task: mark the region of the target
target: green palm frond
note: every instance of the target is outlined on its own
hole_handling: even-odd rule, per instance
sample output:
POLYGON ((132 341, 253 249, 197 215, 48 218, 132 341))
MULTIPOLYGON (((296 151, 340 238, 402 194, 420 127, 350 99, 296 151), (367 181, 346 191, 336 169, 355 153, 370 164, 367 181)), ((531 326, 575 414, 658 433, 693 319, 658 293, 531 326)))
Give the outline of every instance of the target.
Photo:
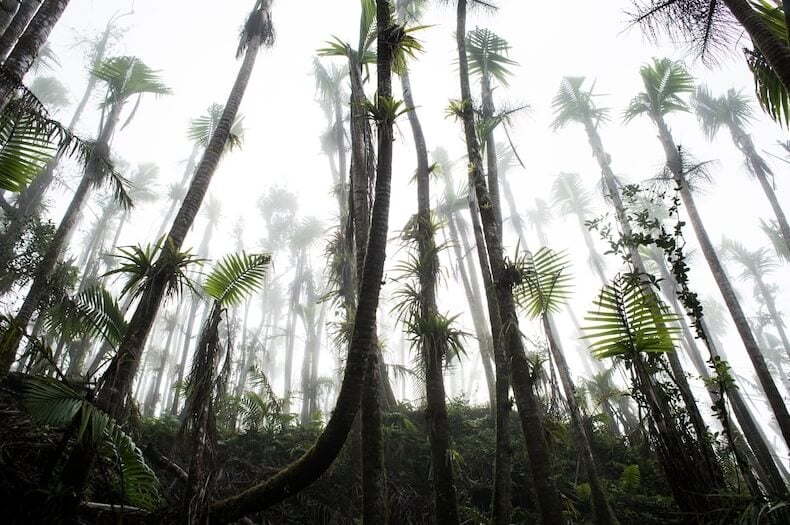
POLYGON ((508 78, 513 74, 509 68, 518 64, 507 56, 511 45, 504 39, 488 29, 482 28, 476 28, 467 34, 467 40, 466 45, 470 74, 478 74, 485 78, 495 78, 501 85, 508 87, 508 78))
POLYGON ((269 254, 249 254, 243 253, 228 255, 218 262, 213 270, 207 277, 203 285, 205 292, 223 306, 231 306, 240 302, 260 289, 264 281, 266 271, 272 258, 269 254))
POLYGON ((725 237, 721 242, 720 250, 726 260, 733 262, 739 265, 742 270, 739 276, 740 280, 760 280, 778 268, 778 264, 776 260, 770 256, 767 248, 761 247, 754 250, 750 250, 738 240, 725 237))
MULTIPOLYGON (((784 126, 790 126, 790 94, 764 56, 759 50, 755 49, 744 49, 747 64, 754 78, 755 93, 760 106, 774 121, 784 126)), ((749 0, 752 7, 773 34, 783 41, 787 41, 787 33, 786 22, 783 11, 776 3, 765 0, 749 0)))
POLYGON ((594 300, 595 310, 591 310, 584 319, 592 324, 581 328, 584 334, 582 338, 588 340, 591 353, 598 359, 619 357, 629 359, 640 353, 660 353, 673 351, 679 329, 677 317, 671 313, 652 290, 648 290, 638 283, 630 282, 621 276, 603 287, 598 297, 594 300))
POLYGON ((665 115, 674 111, 688 111, 688 106, 680 96, 685 93, 690 93, 694 91, 694 83, 693 78, 682 63, 665 58, 663 59, 654 58, 652 62, 644 65, 639 69, 645 90, 632 99, 624 114, 624 121, 628 122, 639 115, 646 114, 652 118, 665 115))
POLYGON ((106 59, 96 64, 91 73, 97 78, 108 84, 108 95, 106 105, 122 102, 135 95, 149 94, 160 95, 169 95, 173 91, 159 78, 159 72, 150 68, 137 57, 129 56, 122 56, 106 59))
POLYGON ((559 207, 561 214, 565 215, 570 214, 574 214, 583 218, 592 214, 592 193, 585 187, 581 177, 578 173, 570 173, 562 172, 557 175, 552 186, 552 197, 554 205, 559 207))
POLYGON ((588 90, 582 89, 586 77, 564 77, 561 82, 559 90, 552 100, 552 109, 555 117, 551 125, 554 130, 560 129, 570 123, 575 122, 584 124, 588 122, 597 127, 598 123, 609 121, 609 110, 595 105, 593 98, 593 86, 588 90))
POLYGON ((551 312, 558 312, 569 299, 571 291, 571 275, 568 269, 570 265, 568 253, 564 252, 558 252, 546 247, 541 247, 536 253, 524 252, 514 261, 513 266, 518 273, 520 280, 513 288, 514 299, 519 306, 525 310, 530 317, 535 318, 551 312))
POLYGON ((115 257, 121 261, 120 266, 104 274, 104 276, 116 275, 126 275, 126 281, 121 291, 121 298, 129 293, 132 299, 141 296, 157 275, 166 274, 166 295, 180 294, 184 288, 188 288, 197 293, 195 286, 187 275, 187 268, 195 264, 201 265, 204 260, 192 255, 189 250, 183 251, 173 250, 172 244, 166 235, 154 245, 121 247, 117 249, 118 253, 115 257))
POLYGON ((72 339, 82 334, 101 337, 116 348, 122 340, 126 331, 127 325, 119 305, 109 291, 102 287, 96 286, 87 289, 73 297, 64 296, 47 311, 45 325, 49 331, 61 333, 72 339))
POLYGON ((29 184, 44 168, 47 162, 52 158, 56 151, 56 147, 51 141, 45 130, 41 128, 39 120, 30 112, 17 113, 5 110, 0 118, 0 188, 12 192, 22 192, 29 184))
POLYGON ((345 62, 343 65, 331 64, 328 66, 324 65, 317 57, 313 57, 313 74, 315 81, 317 95, 320 101, 330 102, 342 93, 342 86, 343 82, 348 76, 348 66, 345 62))
POLYGON ((738 129, 743 129, 753 117, 751 105, 748 99, 739 91, 730 88, 725 96, 714 97, 705 85, 698 87, 690 99, 703 132, 708 140, 712 141, 722 125, 728 125, 738 129))
MULTIPOLYGON (((207 147, 223 113, 225 107, 221 104, 214 104, 209 106, 205 114, 192 120, 187 131, 187 136, 192 143, 201 148, 207 147)), ((243 115, 237 114, 232 124, 230 134, 223 150, 223 154, 229 152, 241 147, 244 137, 243 115)))
POLYGON ((26 385, 24 401, 27 409, 32 416, 48 426, 62 426, 74 420, 77 430, 76 439, 87 445, 98 444, 105 457, 109 457, 120 467, 122 487, 121 494, 129 504, 151 511, 159 505, 159 481, 151 468, 145 463, 141 451, 130 437, 121 430, 114 420, 94 406, 79 393, 64 383, 48 378, 36 378, 29 381, 26 385))

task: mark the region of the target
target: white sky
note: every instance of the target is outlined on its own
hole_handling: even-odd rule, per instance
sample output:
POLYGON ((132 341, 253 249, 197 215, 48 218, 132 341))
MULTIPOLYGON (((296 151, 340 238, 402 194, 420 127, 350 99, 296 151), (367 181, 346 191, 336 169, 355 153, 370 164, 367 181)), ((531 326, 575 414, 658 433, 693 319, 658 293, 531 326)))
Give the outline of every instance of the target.
MULTIPOLYGON (((627 0, 596 2, 575 0, 563 2, 502 1, 497 15, 471 14, 466 27, 487 26, 512 44, 511 58, 520 64, 509 88, 496 89, 497 100, 530 104, 530 112, 517 120, 513 136, 528 169, 509 172, 518 203, 527 208, 535 196, 548 200, 553 175, 561 171, 578 171, 592 187, 599 173, 582 130, 573 126, 557 133, 550 132, 551 100, 564 74, 595 79, 600 104, 613 108, 612 122, 601 129, 616 172, 635 182, 654 175, 662 164, 662 151, 650 121, 641 118, 626 126, 619 124, 620 111, 641 88, 638 67, 655 56, 681 58, 684 54, 669 44, 659 49, 645 40, 638 28, 627 29, 627 0)), ((234 249, 230 230, 238 217, 245 217, 247 250, 254 250, 264 234, 254 203, 266 188, 279 183, 299 192, 302 214, 323 217, 330 227, 336 203, 329 193, 331 182, 327 160, 321 155, 318 137, 327 124, 314 96, 312 57, 332 34, 355 43, 359 24, 358 0, 276 0, 272 11, 278 38, 274 48, 261 54, 242 106, 246 129, 245 148, 226 157, 214 179, 210 193, 221 200, 226 220, 211 253, 215 257, 234 249)), ((160 188, 179 180, 191 148, 186 137, 187 123, 215 102, 224 103, 240 62, 234 59, 238 32, 254 0, 211 1, 197 0, 136 0, 135 14, 122 20, 128 30, 115 53, 136 55, 161 74, 175 95, 159 99, 145 98, 133 123, 116 136, 112 151, 130 163, 154 162, 161 167, 160 188)), ((668 119, 677 142, 701 160, 720 160, 713 170, 715 184, 699 200, 714 243, 726 232, 753 247, 767 244, 757 221, 772 215, 756 181, 750 181, 725 129, 713 146, 704 140, 692 115, 672 115, 668 119)), ((459 97, 454 34, 455 6, 443 6, 430 10, 423 22, 432 26, 421 33, 426 51, 412 67, 413 90, 430 149, 443 145, 455 159, 463 154, 460 125, 443 117, 449 99, 459 97)), ((77 100, 84 87, 86 72, 80 49, 73 48, 74 33, 92 35, 101 31, 112 13, 128 11, 130 0, 73 0, 52 37, 63 67, 58 73, 77 100)), ((407 183, 414 169, 410 132, 404 116, 397 136, 392 229, 398 229, 416 206, 415 188, 407 183)), ((710 70, 695 62, 691 70, 717 94, 733 87, 752 93, 752 81, 741 55, 742 40, 719 69, 710 70)), ((124 244, 152 242, 163 212, 162 205, 141 209, 122 239, 124 244)), ((787 133, 758 112, 751 130, 757 147, 780 155, 776 140, 787 140, 787 133)), ((550 232, 558 249, 582 246, 574 220, 557 220, 550 232)), ((772 161, 777 174, 779 199, 790 212, 790 187, 785 176, 788 166, 772 161)), ((701 257, 694 272, 695 286, 707 296, 716 293, 701 257)), ((580 282, 575 305, 579 318, 588 307, 597 284, 580 282)), ((79 127, 82 134, 94 135, 98 116, 95 107, 79 127)), ((738 368, 752 375, 743 355, 731 351, 738 368)), ((204 218, 200 218, 187 243, 198 244, 204 218)), ((780 286, 788 281, 786 266, 773 276, 780 286)), ((580 279, 589 272, 581 265, 576 272, 580 279)), ((749 286, 740 286, 747 298, 752 294, 749 286)), ((60 116, 67 121, 70 108, 60 116)), ((693 243, 690 227, 686 237, 693 243)))

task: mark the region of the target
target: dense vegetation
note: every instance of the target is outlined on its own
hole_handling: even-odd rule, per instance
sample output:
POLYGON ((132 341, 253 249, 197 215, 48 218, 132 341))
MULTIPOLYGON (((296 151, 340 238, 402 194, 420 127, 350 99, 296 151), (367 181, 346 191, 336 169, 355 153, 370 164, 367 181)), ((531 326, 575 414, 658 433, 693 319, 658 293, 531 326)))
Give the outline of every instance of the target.
MULTIPOLYGON (((154 187, 160 169, 150 162, 131 166, 121 158, 117 140, 135 126, 139 108, 174 94, 163 73, 133 55, 114 53, 135 10, 115 13, 98 36, 86 39, 88 80, 68 124, 53 117, 72 105, 58 68, 50 38, 70 0, 0 1, 0 511, 6 523, 492 523, 624 523, 790 523, 788 338, 782 311, 787 302, 779 285, 790 261, 790 230, 782 201, 780 172, 790 148, 773 155, 749 135, 759 106, 780 132, 790 124, 790 12, 784 2, 761 0, 628 2, 630 23, 655 41, 666 36, 711 67, 740 44, 755 87, 756 105, 742 89, 719 94, 693 77, 686 62, 647 56, 638 72, 639 90, 621 109, 606 107, 591 78, 564 76, 551 101, 551 129, 583 144, 595 177, 555 172, 549 194, 513 177, 540 145, 521 140, 517 116, 530 109, 503 96, 518 74, 510 43, 496 32, 497 5, 481 0, 441 2, 454 42, 455 91, 443 111, 464 146, 457 160, 438 144, 412 68, 426 51, 435 6, 427 0, 360 0, 359 33, 349 42, 328 32, 312 60, 316 101, 326 120, 320 143, 333 203, 329 220, 311 214, 295 189, 271 183, 250 212, 238 208, 231 253, 216 253, 225 244, 220 201, 208 194, 227 161, 248 144, 242 102, 257 98, 252 77, 262 53, 276 46, 277 10, 272 0, 256 0, 241 27, 236 56, 239 64, 223 104, 215 103, 188 125, 191 150, 182 174, 170 175, 167 196, 154 187), (700 137, 736 151, 759 187, 761 203, 736 210, 764 238, 711 238, 717 221, 700 201, 714 167, 694 156, 670 122, 684 113, 697 119, 700 137), (655 134, 627 147, 662 152, 660 173, 631 183, 619 174, 605 135, 612 126, 639 126, 655 134), (573 224, 573 241, 546 232, 552 209, 573 224), (80 120, 98 107, 97 136, 82 136, 80 120), (470 29, 467 18, 482 11, 492 25, 470 29), (263 233, 244 229, 250 213, 262 224, 263 233), (156 205, 166 209, 159 223, 150 218, 156 205), (583 308, 577 295, 596 290, 583 308)), ((307 154, 305 131, 282 133, 294 158, 307 154)), ((302 124, 296 112, 278 131, 302 124)))

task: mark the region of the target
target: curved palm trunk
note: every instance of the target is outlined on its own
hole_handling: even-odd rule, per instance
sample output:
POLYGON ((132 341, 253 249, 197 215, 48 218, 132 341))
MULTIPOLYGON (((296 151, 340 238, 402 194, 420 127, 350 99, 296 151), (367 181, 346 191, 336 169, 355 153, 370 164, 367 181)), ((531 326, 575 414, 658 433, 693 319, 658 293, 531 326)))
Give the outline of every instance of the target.
POLYGON ((752 7, 747 0, 723 0, 723 2, 748 33, 752 41, 764 56, 775 72, 786 89, 790 91, 790 50, 786 42, 777 37, 752 7))
MULTIPOLYGON (((99 180, 101 168, 98 164, 99 160, 94 160, 87 165, 84 174, 45 254, 40 262, 28 293, 14 320, 14 327, 7 334, 2 343, 0 358, 0 373, 7 372, 13 362, 24 331, 48 289, 50 279, 54 273, 57 263, 66 247, 70 236, 92 189, 99 180)), ((95 150, 100 158, 107 158, 109 154, 109 143, 120 116, 123 103, 119 101, 113 107, 98 139, 95 150)))
POLYGON ((544 523, 560 524, 565 522, 560 498, 552 477, 551 463, 544 435, 539 404, 534 391, 530 368, 523 347, 510 283, 506 276, 500 232, 490 199, 483 172, 482 162, 476 135, 466 52, 466 0, 458 0, 456 36, 459 60, 459 71, 463 109, 463 123, 469 161, 470 191, 477 195, 493 282, 496 290, 498 312, 502 321, 502 337, 511 365, 512 382, 530 462, 532 476, 541 516, 544 523))
POLYGON ((31 67, 41 48, 68 5, 70 0, 45 0, 3 64, 4 74, 0 79, 0 113, 5 108, 12 98, 17 86, 22 83, 22 79, 31 67))
POLYGON ((4 61, 10 53, 41 5, 42 0, 25 0, 20 3, 19 9, 5 30, 0 37, 0 61, 4 61))
POLYGON ((692 193, 685 178, 681 156, 663 120, 654 118, 670 169, 672 173, 702 251, 724 300, 732 317, 745 348, 754 367, 758 378, 776 419, 786 444, 790 447, 790 414, 768 370, 766 363, 747 321, 746 317, 714 249, 700 216, 692 193))
MULTIPOLYGON (((359 299, 343 380, 334 411, 324 430, 313 445, 300 459, 271 478, 256 485, 235 496, 220 501, 212 506, 210 516, 212 523, 225 523, 236 520, 250 513, 263 510, 296 493, 320 477, 338 455, 348 434, 360 403, 365 382, 365 372, 369 358, 374 353, 376 314, 386 252, 391 186, 391 169, 384 169, 378 172, 371 222, 370 235, 360 284, 359 299)), ((391 142, 391 136, 383 142, 391 142)), ((381 167, 392 166, 388 162, 381 167)), ((382 161, 381 151, 378 162, 382 161)))
MULTIPOLYGON (((420 340, 426 385, 426 418, 431 451, 433 478, 432 482, 436 523, 443 525, 459 524, 459 519, 454 479, 449 449, 449 432, 443 373, 443 351, 431 337, 420 340)), ((435 272, 439 266, 431 224, 430 193, 430 170, 425 136, 415 109, 411 109, 408 114, 417 153, 417 168, 416 173, 418 210, 417 214, 418 246, 420 262, 419 283, 421 292, 420 316, 425 319, 438 314, 436 299, 437 276, 435 272)), ((407 107, 415 108, 408 71, 400 73, 404 101, 407 107)))

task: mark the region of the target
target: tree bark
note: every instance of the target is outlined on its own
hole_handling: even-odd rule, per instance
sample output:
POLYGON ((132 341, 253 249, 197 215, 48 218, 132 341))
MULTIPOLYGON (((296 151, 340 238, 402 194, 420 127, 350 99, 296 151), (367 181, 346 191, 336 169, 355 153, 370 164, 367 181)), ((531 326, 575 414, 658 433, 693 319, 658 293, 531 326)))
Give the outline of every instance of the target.
MULTIPOLYGON (((511 285, 506 276, 500 233, 491 202, 483 173, 482 161, 476 135, 466 52, 466 0, 458 0, 456 37, 458 52, 464 132, 467 146, 469 163, 470 191, 476 194, 485 237, 487 252, 496 293, 498 310, 502 321, 502 339, 511 363, 511 377, 529 457, 533 482, 537 497, 539 510, 544 523, 560 524, 565 522, 558 492, 553 479, 550 459, 543 431, 539 405, 534 392, 530 369, 524 350, 513 299, 511 285)), ((492 325, 492 334, 496 331, 492 325)))
POLYGON ((4 33, 12 21, 17 12, 20 5, 20 0, 2 0, 0 3, 0 36, 4 33))
POLYGON ((0 113, 5 108, 12 98, 17 88, 32 65, 52 30, 69 4, 69 0, 45 0, 3 64, 4 75, 0 79, 0 113))
POLYGON ((6 29, 0 36, 0 61, 5 61, 41 5, 42 0, 22 0, 18 10, 6 29))
MULTIPOLYGON (((426 401, 426 419, 431 452, 433 501, 436 523, 442 525, 453 525, 459 523, 458 509, 452 463, 449 450, 450 442, 443 373, 444 351, 439 340, 428 335, 419 341, 425 373, 426 401)), ((400 76, 404 101, 409 110, 408 116, 414 140, 417 157, 416 179, 417 183, 417 236, 420 265, 418 274, 420 293, 419 315, 424 319, 438 315, 436 300, 437 273, 439 266, 432 224, 430 201, 430 170, 426 140, 416 110, 408 71, 403 71, 400 76)))

